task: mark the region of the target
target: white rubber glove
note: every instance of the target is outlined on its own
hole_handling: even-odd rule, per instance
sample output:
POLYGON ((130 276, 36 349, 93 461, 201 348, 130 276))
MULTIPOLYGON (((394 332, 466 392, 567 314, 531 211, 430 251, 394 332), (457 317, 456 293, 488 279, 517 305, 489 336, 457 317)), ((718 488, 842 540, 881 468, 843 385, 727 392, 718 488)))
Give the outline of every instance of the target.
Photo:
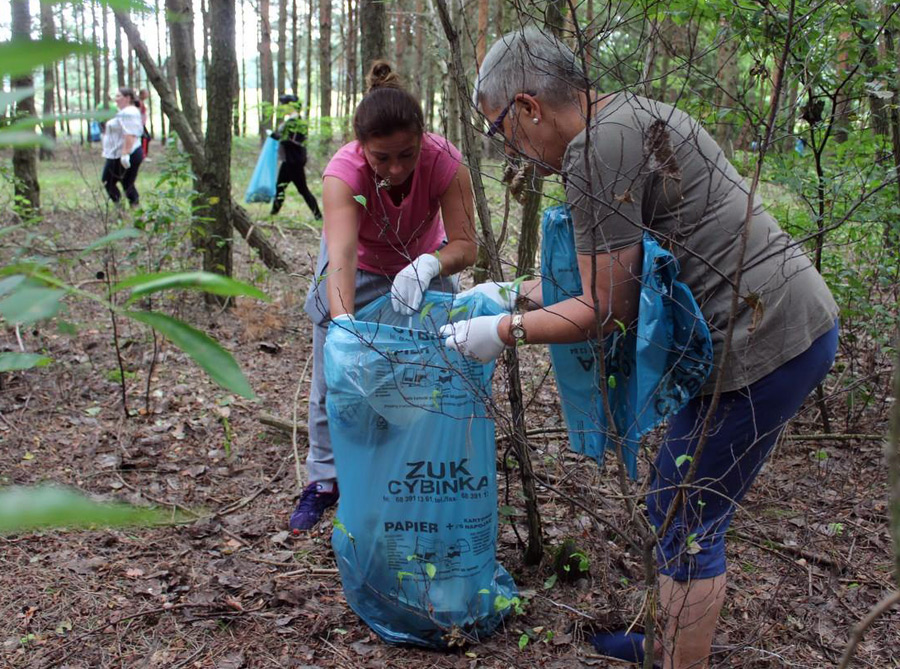
POLYGON ((346 313, 337 316, 332 319, 332 322, 340 326, 345 328, 352 329, 354 320, 353 315, 346 313))
POLYGON ((494 302, 506 311, 511 312, 515 307, 518 296, 518 289, 513 282, 496 282, 490 281, 485 283, 479 284, 470 289, 461 292, 457 294, 457 298, 465 297, 477 294, 481 294, 494 302))
POLYGON ((120 158, 120 163, 125 170, 129 169, 131 165, 131 159, 130 154, 123 154, 120 158))
POLYGON ((391 290, 391 300, 394 311, 409 315, 416 311, 421 303, 423 294, 433 279, 440 274, 440 262, 434 254, 423 254, 398 273, 393 282, 391 290))
POLYGON ((463 321, 459 321, 442 326, 439 331, 439 335, 445 338, 444 345, 482 363, 487 363, 497 358, 503 350, 505 346, 499 335, 498 329, 500 322, 505 315, 500 314, 493 316, 482 316, 463 321))

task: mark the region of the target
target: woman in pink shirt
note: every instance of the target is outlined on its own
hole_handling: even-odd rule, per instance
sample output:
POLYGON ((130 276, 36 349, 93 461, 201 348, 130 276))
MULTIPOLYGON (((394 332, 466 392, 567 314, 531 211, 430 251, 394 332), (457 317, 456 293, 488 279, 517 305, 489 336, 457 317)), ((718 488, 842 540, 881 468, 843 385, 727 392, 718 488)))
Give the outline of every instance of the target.
POLYGON ((399 84, 399 78, 385 61, 375 61, 367 77, 368 91, 354 113, 353 126, 357 139, 338 150, 325 169, 323 180, 323 236, 315 277, 304 307, 314 322, 312 387, 309 408, 309 453, 307 459, 308 481, 289 523, 293 531, 312 529, 327 508, 335 504, 339 495, 325 409, 324 343, 330 319, 351 318, 357 309, 389 292, 394 310, 408 315, 419 309, 425 289, 454 291, 453 275, 475 262, 477 250, 473 221, 474 209, 470 176, 458 150, 446 139, 425 131, 421 104, 399 84))

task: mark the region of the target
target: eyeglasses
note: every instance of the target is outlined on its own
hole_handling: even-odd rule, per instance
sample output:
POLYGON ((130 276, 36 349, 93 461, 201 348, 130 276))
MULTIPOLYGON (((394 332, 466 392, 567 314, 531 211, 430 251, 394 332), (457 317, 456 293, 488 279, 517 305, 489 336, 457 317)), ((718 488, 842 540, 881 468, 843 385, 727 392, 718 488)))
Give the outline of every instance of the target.
MULTIPOLYGON (((499 114, 493 122, 491 122, 486 133, 486 137, 491 138, 500 131, 504 120, 516 102, 515 96, 510 102, 499 114)), ((524 91, 523 93, 533 96, 537 94, 530 91, 524 91)), ((521 94, 520 92, 515 95, 521 94)))

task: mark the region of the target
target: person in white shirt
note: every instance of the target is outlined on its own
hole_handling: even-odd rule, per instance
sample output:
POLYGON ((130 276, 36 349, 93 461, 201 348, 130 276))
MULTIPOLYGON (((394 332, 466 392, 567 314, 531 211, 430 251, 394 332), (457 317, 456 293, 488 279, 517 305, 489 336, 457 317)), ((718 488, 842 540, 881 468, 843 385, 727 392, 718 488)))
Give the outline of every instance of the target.
POLYGON ((101 179, 111 200, 115 203, 119 203, 121 199, 121 192, 118 185, 121 182, 130 205, 135 208, 139 203, 139 194, 135 186, 136 179, 140 165, 143 160, 143 153, 140 141, 143 129, 138 99, 132 88, 123 87, 118 90, 114 99, 119 110, 114 118, 106 122, 102 140, 102 155, 106 159, 101 179))

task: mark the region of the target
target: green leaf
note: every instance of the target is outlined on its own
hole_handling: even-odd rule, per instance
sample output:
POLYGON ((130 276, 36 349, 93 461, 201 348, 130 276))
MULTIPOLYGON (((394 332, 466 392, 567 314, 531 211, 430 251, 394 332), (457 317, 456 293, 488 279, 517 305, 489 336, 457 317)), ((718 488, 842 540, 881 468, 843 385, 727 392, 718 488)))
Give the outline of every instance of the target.
POLYGON ((523 633, 519 638, 518 643, 518 647, 521 652, 524 648, 528 645, 530 639, 527 634, 523 633))
POLYGON ((4 109, 26 98, 35 94, 35 89, 32 87, 24 87, 20 88, 17 88, 10 91, 0 91, 0 109, 4 109))
POLYGON ((205 334, 178 320, 162 314, 144 311, 127 311, 126 315, 150 326, 167 337, 177 346, 186 353, 217 383, 228 390, 247 398, 253 398, 254 394, 248 382, 233 357, 214 340, 205 334))
POLYGON ((367 200, 365 196, 361 195, 356 195, 352 197, 354 198, 353 199, 364 207, 368 206, 367 205, 367 200))
POLYGON ((47 137, 32 130, 22 130, 0 129, 0 146, 11 147, 18 147, 41 146, 46 148, 50 148, 55 144, 47 137))
POLYGON ((546 590, 553 588, 556 583, 558 579, 558 575, 554 573, 550 577, 545 580, 542 587, 546 590))
POLYGON ((64 296, 65 291, 34 286, 28 286, 15 291, 8 297, 0 301, 0 314, 11 324, 17 323, 28 324, 54 316, 59 310, 61 306, 60 299, 64 296))
POLYGON ((435 575, 437 570, 435 565, 431 563, 426 563, 425 568, 426 573, 429 579, 433 579, 435 575))
POLYGON ((512 605, 510 599, 503 595, 498 594, 495 598, 494 603, 494 610, 498 612, 506 610, 512 605))
POLYGON ((142 525, 171 520, 171 512, 158 509, 141 508, 123 504, 103 504, 95 502, 70 489, 46 486, 38 488, 15 487, 0 489, 0 534, 25 531, 45 527, 76 527, 99 526, 142 525))
POLYGON ((420 321, 424 321, 426 317, 430 311, 434 306, 434 302, 428 302, 422 306, 419 317, 420 321))
POLYGON ((111 244, 122 239, 141 237, 142 232, 134 228, 122 228, 96 240, 90 244, 79 254, 79 258, 83 257, 94 250, 111 244))
POLYGON ((25 281, 26 277, 22 275, 12 275, 0 280, 0 296, 5 295, 13 290, 25 281))
POLYGON ((675 463, 676 467, 680 468, 685 462, 691 463, 693 460, 692 456, 686 454, 682 454, 677 457, 675 463))
POLYGON ((468 306, 464 305, 460 305, 449 312, 449 319, 452 319, 459 314, 468 312, 468 306))
POLYGON ((4 353, 0 353, 0 372, 4 372, 22 370, 38 367, 44 367, 52 362, 52 358, 38 354, 8 352, 4 353))
POLYGON ((516 516, 520 515, 519 510, 512 506, 506 505, 501 505, 499 508, 499 514, 503 516, 516 516))
POLYGON ((614 375, 610 375, 608 378, 607 382, 610 389, 614 389, 617 387, 617 383, 616 378, 614 375))
POLYGON ((490 594, 491 591, 490 590, 486 588, 483 588, 479 590, 477 594, 490 594))
POLYGON ((16 39, 8 42, 0 43, 0 76, 8 76, 13 77, 29 73, 43 65, 56 62, 71 54, 90 53, 93 49, 92 45, 58 40, 43 40, 37 41, 16 39))
POLYGON ((269 301, 268 295, 251 285, 214 273, 198 271, 197 272, 144 274, 130 277, 119 283, 113 288, 114 292, 129 288, 131 292, 129 302, 149 294, 169 289, 198 289, 209 293, 226 296, 247 296, 269 301))
POLYGON ((401 584, 404 577, 408 577, 412 578, 416 575, 411 572, 403 571, 398 571, 397 574, 399 584, 400 582, 401 584))

